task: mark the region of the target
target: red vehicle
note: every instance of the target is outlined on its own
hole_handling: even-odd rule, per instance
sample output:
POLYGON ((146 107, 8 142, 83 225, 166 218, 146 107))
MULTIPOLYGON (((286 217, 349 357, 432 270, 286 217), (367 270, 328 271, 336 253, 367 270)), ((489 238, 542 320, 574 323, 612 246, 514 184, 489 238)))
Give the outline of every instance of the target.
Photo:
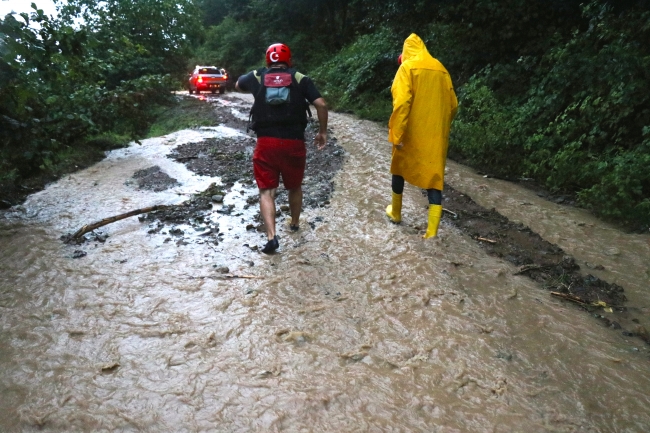
POLYGON ((228 82, 228 75, 225 70, 214 66, 196 66, 189 79, 189 93, 191 94, 195 92, 199 95, 201 91, 211 91, 212 94, 219 90, 220 95, 224 93, 228 82))

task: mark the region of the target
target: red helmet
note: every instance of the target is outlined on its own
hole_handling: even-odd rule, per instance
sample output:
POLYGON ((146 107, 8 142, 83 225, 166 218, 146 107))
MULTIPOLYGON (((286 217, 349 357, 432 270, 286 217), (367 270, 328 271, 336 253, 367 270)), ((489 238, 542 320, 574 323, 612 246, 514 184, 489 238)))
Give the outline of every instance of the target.
POLYGON ((266 62, 268 67, 273 63, 281 62, 291 66, 291 52, 288 46, 281 43, 277 43, 269 46, 266 52, 266 62))
POLYGON ((401 53, 398 57, 397 62, 398 60, 398 65, 401 65, 402 63, 402 55, 401 53))

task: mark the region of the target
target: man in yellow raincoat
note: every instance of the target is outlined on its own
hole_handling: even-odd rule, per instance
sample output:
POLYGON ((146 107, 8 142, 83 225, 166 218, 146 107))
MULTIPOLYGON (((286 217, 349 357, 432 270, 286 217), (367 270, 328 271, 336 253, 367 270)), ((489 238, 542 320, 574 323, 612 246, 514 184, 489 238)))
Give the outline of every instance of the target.
POLYGON ((404 42, 400 65, 392 85, 393 110, 389 123, 389 133, 388 140, 393 144, 391 168, 392 180, 392 204, 386 208, 387 216, 395 223, 401 222, 402 195, 405 181, 413 185, 427 190, 429 202, 428 225, 424 238, 436 237, 442 212, 441 204, 446 160, 451 123, 457 111, 458 103, 449 74, 443 65, 429 54, 423 41, 415 34, 411 34, 404 42))

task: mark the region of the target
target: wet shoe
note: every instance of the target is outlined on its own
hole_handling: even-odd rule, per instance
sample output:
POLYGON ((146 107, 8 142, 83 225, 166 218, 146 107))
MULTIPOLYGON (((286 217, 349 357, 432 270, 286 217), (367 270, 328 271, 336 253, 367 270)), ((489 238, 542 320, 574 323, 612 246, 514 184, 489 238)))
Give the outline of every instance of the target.
POLYGON ((392 191, 392 201, 391 205, 388 205, 386 209, 386 214, 392 223, 399 224, 401 221, 402 198, 402 194, 397 194, 392 191))
POLYGON ((276 251, 279 247, 279 241, 277 236, 274 237, 274 238, 268 241, 266 245, 262 248, 261 252, 266 254, 270 254, 276 251))
POLYGON ((299 225, 296 225, 290 224, 290 230, 293 232, 297 232, 299 229, 299 225))
POLYGON ((438 229, 442 214, 442 206, 433 204, 429 206, 428 219, 428 225, 427 230, 423 238, 428 239, 426 238, 437 237, 438 229))

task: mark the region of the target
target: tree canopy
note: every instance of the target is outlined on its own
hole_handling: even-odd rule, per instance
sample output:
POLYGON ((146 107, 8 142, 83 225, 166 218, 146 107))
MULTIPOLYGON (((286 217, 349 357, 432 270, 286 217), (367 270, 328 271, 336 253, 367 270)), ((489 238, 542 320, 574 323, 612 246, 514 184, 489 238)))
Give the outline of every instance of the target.
POLYGON ((0 182, 10 180, 50 165, 62 150, 80 141, 105 132, 118 133, 138 137, 148 126, 151 106, 169 97, 169 91, 177 86, 175 79, 184 73, 194 40, 200 34, 201 26, 193 17, 200 14, 193 0, 141 0, 137 2, 114 0, 98 2, 87 0, 71 0, 64 3, 60 1, 58 18, 48 17, 34 6, 31 14, 7 15, 0 22, 0 128, 4 132, 0 137, 0 182))

